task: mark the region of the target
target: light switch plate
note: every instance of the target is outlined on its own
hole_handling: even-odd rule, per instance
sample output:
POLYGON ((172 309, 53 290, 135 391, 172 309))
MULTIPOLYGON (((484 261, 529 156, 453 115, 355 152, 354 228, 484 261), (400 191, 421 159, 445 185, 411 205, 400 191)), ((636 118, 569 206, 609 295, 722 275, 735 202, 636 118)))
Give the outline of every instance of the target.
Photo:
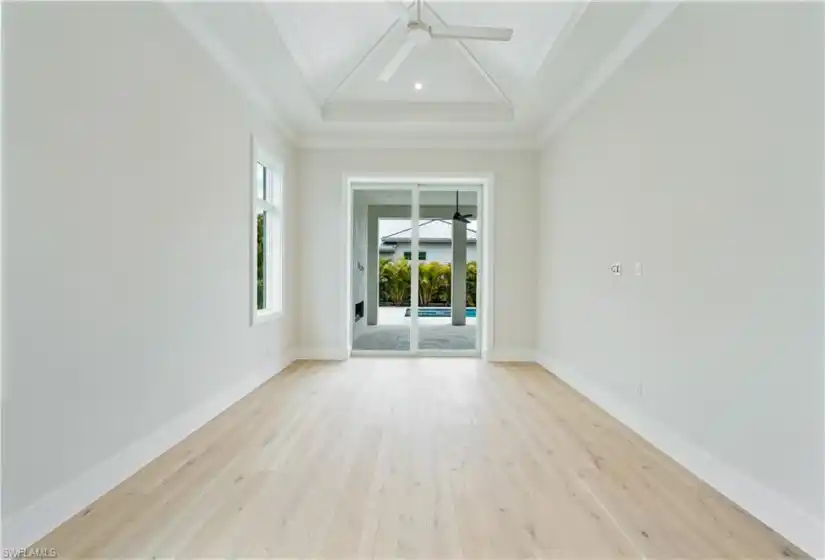
POLYGON ((611 271, 614 275, 618 276, 622 274, 622 268, 621 263, 617 263, 611 266, 611 271))
POLYGON ((643 264, 640 262, 636 262, 635 265, 635 272, 636 276, 643 276, 643 264))

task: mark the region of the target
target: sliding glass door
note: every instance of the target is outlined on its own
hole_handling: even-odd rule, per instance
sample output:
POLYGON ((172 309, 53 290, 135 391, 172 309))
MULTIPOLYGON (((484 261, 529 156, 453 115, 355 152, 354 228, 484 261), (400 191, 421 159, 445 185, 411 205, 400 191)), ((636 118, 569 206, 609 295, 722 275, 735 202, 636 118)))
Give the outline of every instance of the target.
POLYGON ((458 185, 396 185, 355 184, 352 193, 352 354, 478 355, 481 346, 477 322, 479 239, 478 227, 479 203, 479 187, 458 185))
POLYGON ((353 192, 352 238, 353 242, 352 284, 354 308, 354 315, 352 348, 354 352, 409 352, 416 347, 412 342, 412 304, 415 300, 413 277, 415 271, 410 247, 413 230, 413 186, 385 186, 363 185, 355 188, 353 192))
POLYGON ((418 351, 425 354, 474 354, 480 349, 476 317, 478 256, 478 192, 476 188, 459 186, 421 186, 419 197, 419 281, 418 285, 419 315, 417 323, 418 351))

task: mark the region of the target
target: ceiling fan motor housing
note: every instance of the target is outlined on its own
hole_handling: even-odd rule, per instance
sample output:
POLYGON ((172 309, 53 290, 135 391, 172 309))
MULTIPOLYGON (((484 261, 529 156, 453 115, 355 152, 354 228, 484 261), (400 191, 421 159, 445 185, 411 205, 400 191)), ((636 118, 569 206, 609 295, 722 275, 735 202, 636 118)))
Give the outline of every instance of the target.
POLYGON ((408 23, 408 37, 411 42, 418 46, 426 44, 431 40, 429 26, 417 21, 408 23))

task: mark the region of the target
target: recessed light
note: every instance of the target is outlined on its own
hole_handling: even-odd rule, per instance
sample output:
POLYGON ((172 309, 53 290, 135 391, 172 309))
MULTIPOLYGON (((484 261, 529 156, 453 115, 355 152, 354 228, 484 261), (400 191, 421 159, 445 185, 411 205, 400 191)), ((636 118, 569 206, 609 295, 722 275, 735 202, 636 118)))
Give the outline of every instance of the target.
POLYGON ((423 89, 423 84, 420 82, 415 82, 414 86, 415 90, 420 91, 423 89))

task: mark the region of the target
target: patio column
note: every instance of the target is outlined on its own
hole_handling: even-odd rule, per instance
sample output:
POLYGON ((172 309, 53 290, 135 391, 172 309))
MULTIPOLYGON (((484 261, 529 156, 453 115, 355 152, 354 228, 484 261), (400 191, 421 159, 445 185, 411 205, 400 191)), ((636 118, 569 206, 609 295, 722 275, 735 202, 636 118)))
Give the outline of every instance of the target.
POLYGON ((366 267, 367 271, 366 278, 367 283, 366 298, 366 313, 367 325, 377 325, 378 321, 379 293, 378 289, 379 275, 379 249, 378 245, 379 241, 379 221, 376 207, 368 207, 367 240, 367 263, 366 267))
POLYGON ((452 325, 458 326, 462 326, 466 325, 466 286, 467 260, 467 224, 454 220, 452 223, 453 227, 452 232, 452 263, 451 300, 451 311, 452 325))

